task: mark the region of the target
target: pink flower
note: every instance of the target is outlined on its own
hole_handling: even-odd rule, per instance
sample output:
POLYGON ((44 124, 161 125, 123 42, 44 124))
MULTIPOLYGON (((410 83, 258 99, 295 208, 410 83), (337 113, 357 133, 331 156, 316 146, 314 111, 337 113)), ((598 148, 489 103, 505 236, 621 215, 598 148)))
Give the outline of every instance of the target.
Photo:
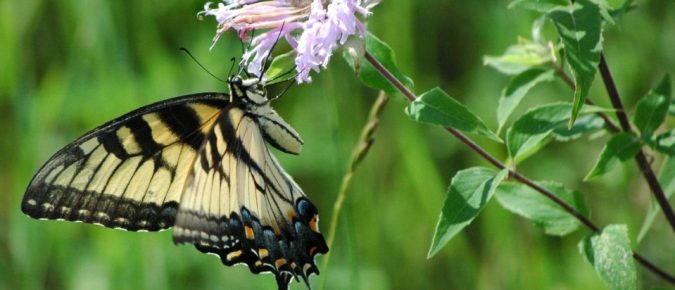
POLYGON ((247 64, 249 73, 259 76, 263 69, 263 63, 277 39, 285 39, 296 52, 295 62, 298 82, 311 82, 310 71, 320 72, 321 67, 325 69, 333 53, 339 46, 344 45, 350 36, 355 35, 361 38, 365 37, 365 26, 357 16, 367 17, 371 14, 369 10, 380 1, 346 0, 269 0, 265 1, 251 0, 226 0, 226 4, 220 2, 216 8, 212 8, 211 2, 206 4, 204 10, 199 15, 214 16, 218 23, 218 29, 214 40, 214 44, 224 32, 232 28, 236 30, 242 39, 247 40, 249 31, 254 30, 267 30, 252 40, 250 50, 246 51, 243 57, 243 62, 247 64))

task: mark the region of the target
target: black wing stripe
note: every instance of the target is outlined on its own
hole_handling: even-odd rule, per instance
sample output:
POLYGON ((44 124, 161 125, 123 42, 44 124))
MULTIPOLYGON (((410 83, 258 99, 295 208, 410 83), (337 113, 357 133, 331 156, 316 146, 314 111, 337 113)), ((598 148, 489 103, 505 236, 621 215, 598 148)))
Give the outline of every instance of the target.
POLYGON ((127 152, 124 148, 117 135, 113 132, 106 132, 107 134, 100 135, 97 139, 102 144, 106 151, 112 153, 118 158, 122 160, 126 159, 129 157, 127 152))
POLYGON ((134 140, 141 149, 141 154, 144 156, 153 156, 163 148, 153 139, 152 133, 152 129, 149 125, 142 117, 137 117, 132 119, 124 126, 130 129, 133 135, 135 140, 134 140))
MULTIPOLYGON (((192 134, 203 135, 198 129, 201 127, 201 122, 195 110, 187 106, 181 106, 158 112, 160 118, 168 127, 175 134, 179 136, 187 136, 192 134)), ((190 142, 187 143, 195 150, 199 150, 202 144, 203 136, 199 136, 195 138, 189 138, 190 142)))

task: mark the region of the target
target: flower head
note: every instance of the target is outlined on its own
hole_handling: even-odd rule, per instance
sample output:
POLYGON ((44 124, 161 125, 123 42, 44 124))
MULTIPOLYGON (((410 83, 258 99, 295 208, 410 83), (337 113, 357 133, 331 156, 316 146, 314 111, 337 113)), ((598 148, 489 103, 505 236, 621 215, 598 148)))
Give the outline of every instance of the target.
POLYGON ((296 53, 295 63, 298 74, 297 80, 301 83, 311 81, 310 72, 314 71, 319 72, 321 68, 325 68, 335 50, 341 45, 345 44, 350 36, 354 35, 363 38, 365 34, 365 26, 358 17, 366 17, 370 15, 370 9, 380 1, 347 0, 224 0, 226 3, 218 3, 217 7, 212 7, 212 3, 207 3, 200 15, 214 16, 218 23, 218 29, 214 40, 214 44, 224 32, 231 28, 237 31, 240 38, 247 41, 251 30, 264 30, 266 31, 251 40, 251 48, 245 52, 242 60, 248 67, 249 72, 258 76, 263 73, 264 61, 269 55, 275 43, 281 39, 286 40, 296 53))

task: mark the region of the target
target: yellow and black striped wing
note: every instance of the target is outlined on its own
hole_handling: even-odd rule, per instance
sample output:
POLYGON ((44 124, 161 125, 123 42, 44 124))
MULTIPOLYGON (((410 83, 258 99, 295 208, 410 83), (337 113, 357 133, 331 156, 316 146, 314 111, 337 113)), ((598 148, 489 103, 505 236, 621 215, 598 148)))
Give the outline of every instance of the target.
POLYGON ((65 220, 99 224, 114 228, 155 231, 173 226, 187 178, 190 173, 198 152, 219 115, 228 104, 228 96, 221 94, 203 93, 180 97, 153 104, 136 110, 109 122, 86 134, 56 153, 35 175, 29 185, 22 202, 22 211, 33 218, 65 220))
POLYGON ((291 277, 301 276, 304 280, 312 273, 319 273, 314 261, 315 254, 328 252, 324 237, 317 231, 318 211, 288 174, 284 172, 266 146, 257 117, 237 107, 229 107, 219 118, 212 131, 207 137, 194 165, 193 172, 188 179, 176 221, 173 235, 175 243, 193 243, 200 251, 218 254, 225 265, 244 263, 255 273, 267 271, 274 273, 281 289, 285 289, 291 277))

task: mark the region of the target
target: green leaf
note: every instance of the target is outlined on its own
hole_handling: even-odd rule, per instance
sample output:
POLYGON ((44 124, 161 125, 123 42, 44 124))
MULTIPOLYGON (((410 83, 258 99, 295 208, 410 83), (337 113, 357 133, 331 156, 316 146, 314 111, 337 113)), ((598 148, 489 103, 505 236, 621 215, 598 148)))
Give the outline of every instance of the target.
POLYGON ((668 131, 655 137, 654 136, 650 136, 646 138, 643 138, 650 147, 656 150, 669 156, 675 155, 675 128, 668 131))
MULTIPOLYGON (((286 73, 293 70, 295 66, 295 57, 296 55, 294 51, 289 51, 289 52, 276 56, 272 61, 270 65, 265 74, 266 79, 272 81, 286 73)), ((283 81, 284 79, 280 80, 283 81)))
MULTIPOLYGON (((570 103, 553 103, 536 107, 530 110, 514 122, 513 126, 507 131, 507 145, 511 159, 515 161, 521 161, 535 153, 548 142, 551 134, 555 130, 563 135, 565 132, 559 129, 565 126, 571 114, 572 106, 570 103)), ((586 106, 582 112, 582 114, 601 112, 606 110, 598 107, 590 106, 586 106)), ((568 131, 576 130, 574 127, 568 131)))
POLYGON ((632 134, 627 132, 622 132, 613 135, 603 149, 598 160, 593 168, 584 179, 587 181, 598 177, 608 172, 618 164, 632 158, 640 151, 641 145, 639 138, 632 134))
POLYGON ((573 109, 568 127, 571 127, 578 115, 584 103, 595 75, 599 61, 602 48, 602 20, 600 9, 596 4, 589 0, 577 0, 575 3, 553 9, 548 13, 548 17, 552 20, 558 32, 561 37, 565 55, 571 69, 575 82, 576 87, 574 96, 573 109))
POLYGON ((520 8, 532 10, 540 12, 546 13, 560 6, 565 6, 569 4, 569 0, 515 0, 510 3, 508 7, 509 9, 514 8, 520 8))
POLYGON ((584 238, 579 244, 579 248, 581 253, 594 268, 601 278, 610 289, 622 290, 624 289, 628 290, 637 289, 637 273, 628 236, 628 231, 626 225, 608 225, 599 233, 595 233, 584 238))
POLYGON ((536 43, 524 38, 519 38, 518 43, 507 48, 506 52, 499 56, 484 56, 483 60, 485 65, 489 66, 506 75, 516 75, 521 73, 528 69, 547 63, 551 62, 553 53, 552 53, 547 45, 540 43, 536 43))
POLYGON ((550 81, 554 79, 554 71, 549 69, 539 68, 534 68, 523 72, 513 78, 503 91, 500 98, 497 112, 499 128, 498 131, 500 131, 507 119, 529 90, 539 83, 546 81, 550 81))
MULTIPOLYGON (((564 236, 576 230, 580 223, 576 218, 567 212, 557 204, 545 196, 531 188, 520 183, 512 182, 503 182, 496 190, 495 197, 500 204, 506 209, 518 215, 531 220, 544 229, 546 234, 558 236, 564 236)), ((544 182, 539 184, 548 189, 561 199, 565 201, 583 214, 587 216, 587 210, 579 193, 567 190, 562 184, 551 182, 544 182)))
POLYGON ((454 128, 459 130, 484 136, 499 142, 503 142, 498 136, 489 129, 481 119, 462 104, 448 95, 441 89, 437 87, 422 94, 406 108, 406 114, 416 121, 454 128))
POLYGON ((489 201, 498 185, 506 176, 509 171, 505 170, 498 172, 491 169, 479 167, 474 167, 457 172, 451 182, 436 228, 432 244, 428 253, 427 259, 434 256, 447 242, 465 227, 470 224, 486 205, 489 201))
MULTIPOLYGON (((616 3, 610 3, 610 14, 613 18, 618 19, 622 18, 624 15, 631 11, 636 9, 638 6, 634 4, 634 0, 625 0, 627 1, 620 0, 624 2, 623 3, 622 5, 616 5, 616 3)), ((612 2, 616 2, 618 1, 613 1, 609 0, 612 2)))
POLYGON ((665 76, 664 78, 656 88, 651 91, 638 102, 633 120, 634 124, 640 129, 642 136, 651 136, 656 129, 663 123, 667 114, 671 100, 670 95, 670 83, 669 76, 665 76))
POLYGON ((530 110, 514 122, 513 126, 507 131, 507 145, 510 158, 515 161, 519 161, 536 152, 546 143, 551 132, 561 124, 568 120, 571 109, 571 104, 567 103, 555 103, 536 107, 530 110))
MULTIPOLYGON (((368 32, 366 38, 366 50, 376 59, 406 87, 412 90, 413 86, 413 81, 399 70, 396 61, 394 51, 387 44, 368 32)), ((348 63, 357 73, 359 78, 363 84, 374 89, 383 90, 390 96, 398 96, 405 99, 405 96, 401 93, 385 78, 367 61, 361 61, 357 71, 352 55, 343 54, 343 57, 348 63)))
MULTIPOLYGON (((667 200, 670 199, 675 192, 675 157, 669 155, 664 161, 661 167, 659 178, 659 182, 661 185, 667 200)), ((646 216, 642 226, 637 237, 637 241, 638 243, 644 238, 648 231, 651 227, 657 215, 660 213, 661 209, 657 202, 652 198, 651 206, 646 216)))
POLYGON ((575 123, 572 128, 568 128, 566 124, 560 124, 557 128, 553 130, 552 135, 556 141, 565 142, 574 140, 586 134, 592 133, 600 130, 604 128, 605 122, 599 115, 595 114, 590 114, 588 115, 584 115, 579 117, 575 123))

